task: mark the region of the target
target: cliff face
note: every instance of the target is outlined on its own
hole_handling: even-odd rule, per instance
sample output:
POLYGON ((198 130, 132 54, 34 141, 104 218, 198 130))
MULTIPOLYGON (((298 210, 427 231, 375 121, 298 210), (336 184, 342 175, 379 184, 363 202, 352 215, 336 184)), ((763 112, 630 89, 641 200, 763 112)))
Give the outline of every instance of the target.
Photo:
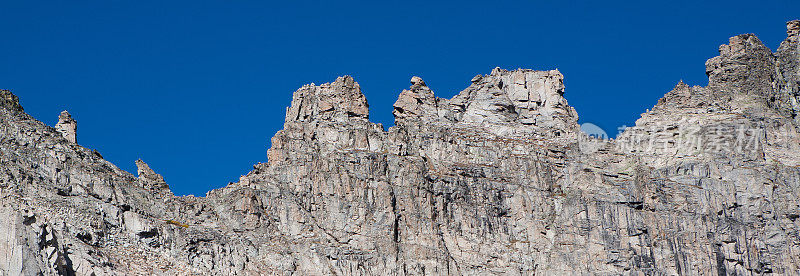
POLYGON ((706 66, 710 82, 706 88, 679 84, 614 141, 593 140, 580 133, 575 110, 564 99, 563 75, 557 71, 497 70, 473 78, 470 86, 452 99, 439 98, 416 76, 394 105, 396 125, 387 130, 368 120, 368 104, 357 83, 348 75, 328 84, 304 86, 295 92, 283 128, 273 137, 267 160, 235 183, 201 197, 175 197, 162 177, 140 159, 137 178, 102 159, 99 154, 75 144, 76 122, 66 112, 56 129, 29 117, 11 92, 0 90, 0 275, 69 274, 254 274, 345 275, 472 274, 532 275, 536 273, 661 274, 796 274, 800 272, 800 116, 800 20, 788 23, 788 37, 774 54, 753 35, 734 36, 706 66))

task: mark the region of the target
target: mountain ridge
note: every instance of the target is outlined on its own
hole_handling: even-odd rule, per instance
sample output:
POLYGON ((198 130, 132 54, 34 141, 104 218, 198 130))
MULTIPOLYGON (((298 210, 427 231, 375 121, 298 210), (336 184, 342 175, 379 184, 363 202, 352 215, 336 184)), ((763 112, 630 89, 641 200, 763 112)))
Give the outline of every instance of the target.
POLYGON ((205 197, 174 196, 161 176, 139 159, 137 177, 116 167, 96 153, 75 143, 75 123, 66 112, 58 129, 41 123, 25 113, 17 97, 7 90, 0 91, 0 196, 0 270, 4 275, 209 274, 334 274, 357 275, 594 273, 599 274, 691 274, 798 273, 800 260, 800 198, 799 65, 800 20, 787 22, 787 37, 774 54, 753 35, 738 35, 720 47, 720 56, 707 60, 708 87, 679 84, 615 140, 588 139, 579 130, 577 112, 565 102, 563 76, 558 70, 547 71, 494 69, 490 74, 473 77, 471 85, 450 99, 438 98, 420 77, 413 77, 394 105, 395 125, 388 129, 369 121, 369 106, 355 79, 346 75, 323 85, 306 84, 293 94, 283 128, 273 137, 267 163, 258 164, 237 182, 208 192, 205 197))

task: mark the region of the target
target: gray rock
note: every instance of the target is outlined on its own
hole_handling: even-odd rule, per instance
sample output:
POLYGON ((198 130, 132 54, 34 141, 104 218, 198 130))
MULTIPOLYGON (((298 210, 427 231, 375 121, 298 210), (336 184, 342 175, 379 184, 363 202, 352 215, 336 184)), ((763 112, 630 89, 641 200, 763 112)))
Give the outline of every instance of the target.
POLYGON ((795 20, 787 22, 787 41, 792 42, 796 42, 800 41, 800 20, 795 20))
POLYGON ((19 112, 23 111, 23 109, 19 102, 19 98, 8 90, 4 90, 0 89, 0 106, 7 109, 10 112, 19 112))
POLYGON ((0 90, 0 275, 204 274, 219 275, 504 275, 563 274, 646 275, 701 274, 705 275, 796 274, 800 269, 800 154, 798 22, 788 23, 788 37, 774 54, 753 35, 739 35, 720 47, 720 55, 707 61, 708 87, 690 86, 681 81, 617 139, 585 142, 577 123, 578 115, 566 102, 563 76, 559 71, 507 70, 496 68, 489 74, 474 77, 469 86, 451 99, 440 98, 417 76, 394 104, 395 125, 387 130, 369 121, 367 101, 353 77, 345 76, 323 85, 305 85, 294 93, 283 128, 273 138, 267 162, 258 164, 236 183, 209 192, 205 197, 174 197, 163 178, 139 159, 136 178, 61 135, 75 129, 67 117, 54 130, 24 113, 15 95, 0 90))
POLYGON ((68 141, 72 143, 77 143, 76 132, 77 134, 77 121, 73 119, 69 112, 65 111, 62 111, 59 116, 59 120, 55 126, 56 130, 68 141))
POLYGON ((137 171, 138 179, 143 186, 147 188, 158 190, 169 191, 169 187, 162 175, 157 173, 146 163, 140 159, 135 161, 137 167, 137 171))

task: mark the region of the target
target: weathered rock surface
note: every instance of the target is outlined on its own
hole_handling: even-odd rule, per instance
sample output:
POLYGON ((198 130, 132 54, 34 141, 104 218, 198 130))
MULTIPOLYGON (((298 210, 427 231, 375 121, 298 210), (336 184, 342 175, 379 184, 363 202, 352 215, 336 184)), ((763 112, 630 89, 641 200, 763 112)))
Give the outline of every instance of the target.
POLYGON ((62 111, 60 115, 57 123, 55 126, 56 130, 68 141, 72 143, 77 143, 77 120, 73 119, 70 113, 66 111, 62 111))
POLYGON ((137 167, 137 171, 138 179, 142 185, 154 191, 159 192, 170 193, 168 184, 167 184, 162 175, 157 173, 146 163, 140 159, 135 161, 137 167))
POLYGON ((121 170, 69 138, 69 115, 54 129, 28 116, 10 91, 0 90, 0 275, 210 274, 215 275, 402 275, 665 274, 743 275, 771 273, 797 275, 800 271, 800 120, 799 21, 788 23, 788 37, 774 54, 753 35, 739 35, 720 47, 720 55, 707 61, 708 87, 691 87, 681 82, 615 141, 586 140, 577 123, 577 114, 564 98, 563 76, 559 71, 497 70, 473 78, 470 86, 451 99, 438 98, 420 77, 413 77, 394 105, 396 125, 387 129, 369 121, 367 100, 349 75, 321 85, 305 85, 294 93, 284 126, 273 138, 268 160, 233 184, 200 197, 172 195, 164 178, 138 159, 138 178, 121 170))

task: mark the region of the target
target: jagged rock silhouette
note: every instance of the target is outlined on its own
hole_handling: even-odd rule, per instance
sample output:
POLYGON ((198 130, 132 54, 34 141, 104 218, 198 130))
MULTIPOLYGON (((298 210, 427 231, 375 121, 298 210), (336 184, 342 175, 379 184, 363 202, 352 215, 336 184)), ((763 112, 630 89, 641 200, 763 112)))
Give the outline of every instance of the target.
POLYGON ((238 182, 210 192, 204 197, 173 196, 163 178, 140 159, 138 177, 117 168, 94 152, 75 143, 75 120, 65 113, 57 128, 47 126, 24 112, 14 94, 0 90, 0 269, 2 275, 99 275, 116 274, 291 275, 477 275, 590 274, 796 274, 800 269, 800 117, 800 50, 800 20, 788 22, 788 37, 774 54, 752 34, 735 36, 706 65, 710 84, 705 88, 680 83, 624 133, 589 152, 581 151, 578 113, 567 104, 561 72, 497 69, 474 78, 470 86, 451 99, 438 98, 422 79, 415 76, 394 105, 396 125, 388 129, 369 121, 367 101, 353 77, 340 77, 331 83, 304 86, 294 93, 283 128, 273 137, 267 163, 259 164, 238 182))

